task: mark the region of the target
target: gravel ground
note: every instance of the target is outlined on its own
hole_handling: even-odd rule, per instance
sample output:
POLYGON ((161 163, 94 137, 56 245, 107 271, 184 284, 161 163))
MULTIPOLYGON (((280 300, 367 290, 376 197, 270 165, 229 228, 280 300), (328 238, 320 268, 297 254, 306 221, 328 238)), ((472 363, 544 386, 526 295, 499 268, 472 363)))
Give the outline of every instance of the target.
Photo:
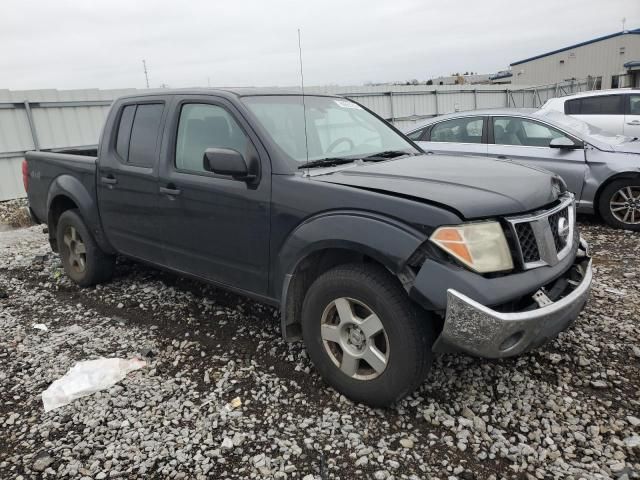
POLYGON ((582 230, 595 255, 595 280, 591 302, 573 327, 542 349, 514 359, 488 361, 455 354, 439 357, 421 389, 391 409, 379 410, 353 404, 323 384, 299 343, 289 345, 280 339, 277 310, 239 296, 122 260, 112 283, 81 291, 64 276, 58 256, 50 253, 40 226, 0 233, 0 478, 257 478, 302 479, 332 478, 545 479, 640 478, 640 272, 638 235, 582 221, 582 230), (39 394, 78 361, 100 357, 146 356, 150 366, 134 372, 116 386, 45 414, 39 394), (48 332, 33 329, 32 323, 46 323, 48 332))
POLYGON ((30 226, 32 223, 26 208, 28 204, 26 198, 24 199, 20 199, 0 202, 0 231, 1 231, 11 228, 17 228, 30 226))

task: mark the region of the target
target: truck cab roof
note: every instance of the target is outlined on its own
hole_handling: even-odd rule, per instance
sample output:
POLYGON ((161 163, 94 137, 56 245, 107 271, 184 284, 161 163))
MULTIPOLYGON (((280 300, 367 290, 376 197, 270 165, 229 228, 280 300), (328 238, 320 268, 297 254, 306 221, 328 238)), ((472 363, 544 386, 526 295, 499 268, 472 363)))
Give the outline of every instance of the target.
MULTIPOLYGON (((207 88, 203 87, 200 88, 153 89, 145 90, 123 96, 118 99, 142 98, 145 97, 183 95, 212 95, 226 97, 269 96, 279 96, 283 95, 294 96, 302 96, 302 91, 285 88, 279 88, 273 87, 265 88, 249 87, 207 88)), ((317 96, 341 98, 337 95, 318 93, 309 93, 305 92, 305 96, 317 96)))

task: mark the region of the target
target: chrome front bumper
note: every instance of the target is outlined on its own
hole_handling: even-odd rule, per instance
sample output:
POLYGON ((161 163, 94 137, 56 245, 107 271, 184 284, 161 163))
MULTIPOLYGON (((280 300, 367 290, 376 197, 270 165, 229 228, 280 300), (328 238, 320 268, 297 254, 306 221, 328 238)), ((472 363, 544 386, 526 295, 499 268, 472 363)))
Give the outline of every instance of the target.
POLYGON ((477 356, 489 358, 499 358, 517 355, 536 347, 555 337, 575 320, 587 301, 589 295, 592 278, 592 263, 588 253, 588 245, 581 239, 577 257, 571 268, 561 277, 568 280, 567 288, 568 292, 555 301, 547 301, 545 305, 531 310, 505 313, 493 310, 452 289, 447 290, 447 308, 443 329, 432 349, 437 352, 461 351, 477 356))

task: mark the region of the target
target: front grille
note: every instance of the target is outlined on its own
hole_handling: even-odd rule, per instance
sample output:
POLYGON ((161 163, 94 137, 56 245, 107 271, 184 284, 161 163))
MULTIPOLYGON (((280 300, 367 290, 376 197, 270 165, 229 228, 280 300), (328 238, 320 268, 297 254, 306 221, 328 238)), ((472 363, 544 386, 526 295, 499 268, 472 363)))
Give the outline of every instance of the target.
POLYGON ((561 235, 559 228, 560 223, 562 218, 566 223, 568 229, 569 221, 569 208, 567 207, 560 211, 553 214, 549 216, 549 223, 553 237, 556 251, 560 251, 566 246, 568 239, 567 235, 561 235))
POLYGON ((530 223, 521 223, 514 225, 522 254, 523 261, 526 263, 535 262, 540 260, 540 256, 534 232, 530 223))
POLYGON ((560 199, 560 203, 547 211, 540 211, 530 215, 510 218, 506 219, 511 225, 513 237, 517 242, 517 251, 521 265, 525 269, 533 268, 544 265, 554 265, 567 255, 574 239, 574 227, 575 217, 573 195, 567 194, 560 199))

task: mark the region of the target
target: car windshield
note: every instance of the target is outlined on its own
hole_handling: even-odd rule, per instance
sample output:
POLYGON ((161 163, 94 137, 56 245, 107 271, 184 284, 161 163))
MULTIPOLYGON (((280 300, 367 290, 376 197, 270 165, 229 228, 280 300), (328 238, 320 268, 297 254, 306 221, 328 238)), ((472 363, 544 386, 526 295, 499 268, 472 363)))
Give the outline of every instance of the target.
POLYGON ((316 96, 304 96, 304 109, 301 95, 275 95, 273 96, 249 96, 242 99, 278 147, 289 157, 293 168, 298 168, 308 162, 328 160, 352 160, 386 154, 388 159, 399 155, 388 155, 391 152, 412 154, 418 152, 405 138, 397 133, 386 123, 353 102, 342 98, 316 96), (304 122, 303 111, 306 111, 306 136, 304 122))
POLYGON ((574 117, 566 115, 557 111, 541 109, 534 114, 543 117, 547 120, 560 126, 582 138, 587 137, 591 137, 596 140, 611 145, 619 145, 633 140, 633 138, 627 136, 614 134, 603 130, 595 126, 574 117))

